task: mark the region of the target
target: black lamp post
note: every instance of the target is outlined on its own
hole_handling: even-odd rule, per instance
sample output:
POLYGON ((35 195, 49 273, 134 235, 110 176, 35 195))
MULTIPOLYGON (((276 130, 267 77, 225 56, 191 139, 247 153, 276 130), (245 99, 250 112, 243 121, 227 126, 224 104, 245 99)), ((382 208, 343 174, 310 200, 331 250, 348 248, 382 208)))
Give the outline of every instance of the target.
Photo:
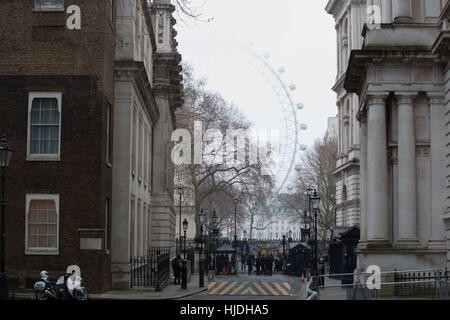
POLYGON ((316 277, 317 275, 318 267, 317 262, 318 264, 318 243, 317 222, 317 212, 319 208, 320 198, 315 189, 314 192, 312 196, 310 197, 311 201, 312 207, 314 210, 314 238, 315 247, 314 250, 314 270, 316 277))
POLYGON ((186 259, 186 234, 188 227, 188 222, 185 218, 183 222, 184 239, 184 259, 186 259))
MULTIPOLYGON (((237 210, 238 198, 234 196, 233 200, 235 207, 234 232, 234 246, 233 246, 235 250, 237 249, 237 210)), ((236 250, 235 253, 235 275, 237 275, 237 255, 236 257, 237 252, 236 250)))
MULTIPOLYGON (((183 289, 187 289, 187 269, 186 250, 186 233, 188 226, 188 222, 185 218, 183 222, 184 238, 184 258, 182 261, 182 279, 181 288, 183 289)), ((181 248, 181 243, 180 246, 181 248)))
POLYGON ((203 226, 205 215, 205 214, 202 207, 199 214, 200 226, 200 235, 201 239, 200 244, 200 248, 199 267, 199 287, 202 288, 204 287, 204 271, 203 266, 204 262, 203 253, 203 226))
POLYGON ((6 258, 5 247, 6 243, 5 224, 5 207, 6 203, 5 194, 5 170, 9 167, 13 154, 13 150, 9 148, 5 135, 3 135, 1 140, 0 149, 0 167, 2 168, 1 185, 2 188, 1 193, 1 231, 0 229, 1 237, 0 258, 1 262, 0 267, 0 299, 4 300, 8 299, 8 280, 6 274, 6 258))
POLYGON ((182 196, 184 192, 184 188, 182 186, 178 186, 177 188, 177 192, 179 195, 179 236, 178 238, 179 248, 179 252, 181 256, 181 227, 182 229, 181 222, 181 210, 182 196))
POLYGON ((283 256, 282 254, 283 260, 283 271, 287 270, 286 269, 286 259, 285 250, 286 240, 286 236, 284 235, 282 236, 283 252, 283 256))

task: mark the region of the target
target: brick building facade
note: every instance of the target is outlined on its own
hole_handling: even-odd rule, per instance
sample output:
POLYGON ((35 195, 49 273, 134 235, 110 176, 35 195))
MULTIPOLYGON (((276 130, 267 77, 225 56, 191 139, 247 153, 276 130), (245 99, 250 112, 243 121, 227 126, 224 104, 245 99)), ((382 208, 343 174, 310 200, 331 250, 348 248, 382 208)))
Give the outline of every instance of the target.
POLYGON ((113 98, 114 32, 113 1, 105 0, 37 1, 23 0, 5 0, 0 2, 0 109, 2 116, 0 131, 6 134, 9 144, 15 152, 6 180, 6 271, 9 278, 19 278, 22 287, 31 287, 42 269, 48 270, 51 278, 62 275, 69 264, 78 264, 81 268, 83 279, 91 292, 108 290, 111 285, 109 242, 111 225, 110 208, 112 181, 112 170, 106 160, 111 149, 113 98), (82 28, 74 31, 67 28, 66 23, 71 14, 65 12, 68 5, 77 5, 81 8, 82 28))

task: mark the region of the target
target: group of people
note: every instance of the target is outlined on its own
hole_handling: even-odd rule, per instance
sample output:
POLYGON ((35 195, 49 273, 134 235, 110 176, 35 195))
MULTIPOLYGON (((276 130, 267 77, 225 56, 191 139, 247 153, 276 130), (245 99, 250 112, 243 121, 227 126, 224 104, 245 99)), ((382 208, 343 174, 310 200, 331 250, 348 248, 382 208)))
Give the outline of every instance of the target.
POLYGON ((270 254, 261 254, 261 251, 256 254, 252 253, 242 254, 241 257, 241 270, 245 270, 245 266, 249 267, 248 268, 248 274, 252 274, 253 268, 255 268, 256 275, 272 275, 275 267, 275 271, 282 271, 282 264, 283 258, 281 254, 276 255, 270 254))

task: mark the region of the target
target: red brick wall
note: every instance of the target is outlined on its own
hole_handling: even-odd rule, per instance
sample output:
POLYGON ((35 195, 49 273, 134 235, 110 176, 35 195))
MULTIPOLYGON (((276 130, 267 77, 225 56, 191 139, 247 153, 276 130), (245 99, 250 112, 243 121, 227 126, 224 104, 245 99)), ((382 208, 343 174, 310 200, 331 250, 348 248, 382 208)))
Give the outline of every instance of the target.
POLYGON ((97 89, 97 84, 93 76, 0 76, 0 113, 2 117, 0 124, 0 132, 7 134, 8 144, 15 150, 11 166, 8 170, 6 181, 6 264, 7 272, 10 277, 14 275, 38 277, 40 270, 44 269, 58 273, 66 270, 67 265, 79 264, 88 289, 92 292, 109 289, 110 283, 110 256, 105 254, 105 250, 80 252, 79 228, 101 229, 105 228, 105 197, 111 198, 112 171, 106 164, 106 108, 108 103, 102 92, 97 89), (53 162, 36 162, 26 161, 27 147, 28 96, 29 91, 62 92, 61 129, 61 161, 53 162), (60 194, 60 217, 59 256, 39 256, 25 255, 25 196, 28 193, 60 194))

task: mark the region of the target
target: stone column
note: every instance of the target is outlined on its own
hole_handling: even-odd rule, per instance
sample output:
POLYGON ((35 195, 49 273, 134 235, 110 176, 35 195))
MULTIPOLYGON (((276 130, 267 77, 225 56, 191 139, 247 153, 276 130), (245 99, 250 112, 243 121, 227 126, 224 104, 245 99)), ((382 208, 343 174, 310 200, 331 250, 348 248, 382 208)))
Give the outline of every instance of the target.
POLYGON ((398 240, 400 242, 412 243, 417 242, 417 220, 416 179, 415 128, 414 105, 414 100, 416 93, 413 94, 400 94, 396 95, 398 107, 398 233, 399 231, 398 240))
POLYGON ((431 236, 429 246, 433 246, 442 248, 445 247, 445 227, 442 220, 446 210, 446 188, 447 184, 446 177, 446 143, 444 134, 445 130, 445 111, 444 98, 442 94, 434 94, 428 93, 430 109, 431 149, 430 147, 431 161, 431 236))
POLYGON ((439 22, 439 17, 441 13, 442 8, 441 7, 441 0, 428 0, 424 1, 424 18, 425 22, 428 22, 435 23, 439 22))
POLYGON ((360 123, 360 160, 360 180, 361 178, 360 187, 360 192, 361 214, 361 225, 360 242, 365 242, 367 239, 367 219, 368 221, 367 212, 367 123, 365 115, 359 119, 360 123))
POLYGON ((394 0, 396 1, 392 1, 393 9, 393 14, 394 22, 411 22, 412 19, 411 0, 394 0))
POLYGON ((381 6, 382 5, 381 11, 381 15, 382 23, 392 23, 392 0, 382 0, 381 6))
POLYGON ((385 243, 389 243, 388 226, 388 205, 387 182, 387 148, 386 125, 386 102, 387 94, 368 95, 367 110, 367 179, 368 229, 368 242, 385 243))

